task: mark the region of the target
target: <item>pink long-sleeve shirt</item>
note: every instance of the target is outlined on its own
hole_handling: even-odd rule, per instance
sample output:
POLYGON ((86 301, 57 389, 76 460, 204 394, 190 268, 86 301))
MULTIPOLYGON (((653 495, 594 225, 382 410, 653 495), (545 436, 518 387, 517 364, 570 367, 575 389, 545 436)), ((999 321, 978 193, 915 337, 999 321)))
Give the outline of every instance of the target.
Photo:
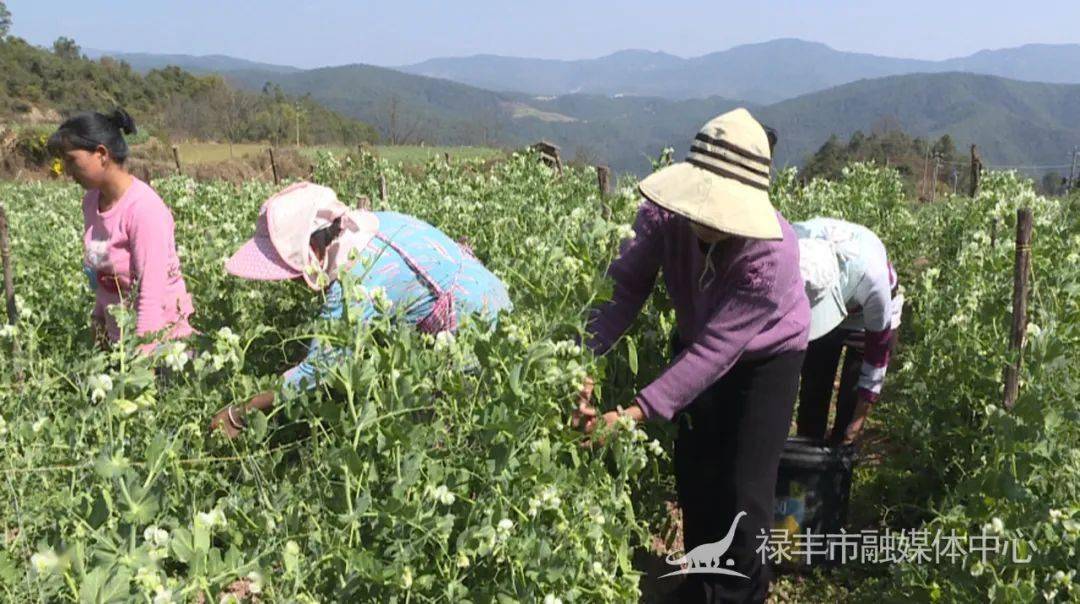
POLYGON ((720 243, 712 251, 713 278, 700 279, 706 268, 706 256, 687 219, 646 201, 640 206, 634 226, 635 237, 623 242, 619 255, 607 272, 614 281, 614 298, 596 311, 589 322, 590 349, 603 354, 627 329, 652 291, 658 272, 662 266, 665 284, 676 312, 678 335, 686 347, 658 378, 640 392, 635 400, 647 417, 659 416, 669 420, 743 359, 756 360, 784 352, 806 350, 811 312, 799 269, 798 240, 790 224, 777 213, 784 239, 772 241, 731 238, 720 243))
POLYGON ((138 179, 133 179, 132 184, 116 203, 105 212, 99 212, 100 190, 89 190, 83 198, 84 232, 84 266, 89 270, 96 297, 93 316, 105 322, 110 340, 117 341, 121 335, 116 320, 105 310, 111 305, 124 303, 136 311, 136 335, 152 334, 164 330, 165 339, 184 338, 193 332, 188 320, 194 309, 181 274, 174 236, 174 222, 170 210, 150 186, 138 179))

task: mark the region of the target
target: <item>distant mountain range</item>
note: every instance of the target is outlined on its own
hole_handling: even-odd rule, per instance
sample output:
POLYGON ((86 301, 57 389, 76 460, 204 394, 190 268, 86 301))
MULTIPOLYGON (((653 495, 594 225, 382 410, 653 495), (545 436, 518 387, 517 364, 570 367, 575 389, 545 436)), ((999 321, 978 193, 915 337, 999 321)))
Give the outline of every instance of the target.
POLYGON ((135 71, 144 72, 169 66, 176 66, 189 72, 198 74, 215 73, 249 69, 278 73, 288 73, 302 71, 295 67, 256 62, 224 55, 157 54, 149 53, 124 53, 93 49, 82 49, 82 53, 93 60, 106 56, 127 62, 135 71))
MULTIPOLYGON (((307 70, 257 64, 227 57, 182 57, 189 70, 221 72, 234 84, 257 91, 270 81, 292 95, 305 95, 341 113, 377 125, 385 141, 518 146, 546 137, 562 147, 566 157, 607 163, 617 170, 642 174, 664 146, 674 146, 682 156, 694 131, 712 116, 740 105, 780 131, 776 165, 798 165, 833 134, 843 136, 889 124, 917 137, 951 134, 959 147, 978 143, 986 163, 1003 165, 1060 164, 1080 139, 1080 84, 1019 81, 1039 77, 1080 82, 1080 45, 1038 46, 987 52, 945 62, 912 61, 838 52, 823 45, 783 39, 687 60, 660 53, 629 51, 592 61, 570 62, 487 58, 491 74, 512 73, 517 78, 506 86, 525 86, 529 80, 541 83, 531 91, 496 91, 447 80, 367 65, 350 65, 307 70), (566 64, 574 65, 581 82, 602 88, 618 74, 637 74, 637 81, 666 81, 682 87, 687 98, 583 93, 539 95, 535 91, 556 80, 566 64), (729 80, 674 74, 689 63, 712 66, 732 75, 729 80), (693 96, 691 88, 729 81, 733 95, 693 96), (945 63, 1007 74, 1014 79, 972 73, 940 72, 945 63), (890 75, 879 72, 924 68, 931 63, 936 73, 890 75), (777 102, 761 102, 763 98, 785 98, 777 102), (809 91, 791 98, 800 87, 809 91)), ((168 63, 169 59, 148 55, 120 55, 139 70, 168 63)))
POLYGON ((1056 83, 1080 83, 1080 44, 1049 45, 1035 44, 1000 50, 985 50, 966 57, 935 61, 895 58, 835 50, 824 44, 794 39, 782 39, 747 45, 688 59, 658 52, 629 50, 594 59, 563 61, 481 55, 461 58, 440 58, 397 68, 410 73, 447 79, 483 88, 541 95, 586 94, 651 96, 674 99, 720 96, 758 103, 775 102, 862 79, 917 73, 968 72, 1020 80, 1056 83))

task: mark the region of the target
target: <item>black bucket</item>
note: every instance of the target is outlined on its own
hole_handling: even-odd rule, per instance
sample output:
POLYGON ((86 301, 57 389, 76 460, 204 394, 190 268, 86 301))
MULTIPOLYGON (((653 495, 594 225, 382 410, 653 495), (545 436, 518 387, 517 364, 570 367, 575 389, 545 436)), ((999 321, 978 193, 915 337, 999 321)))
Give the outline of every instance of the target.
MULTIPOLYGON (((830 446, 819 440, 796 436, 787 440, 780 462, 776 489, 773 528, 775 537, 780 529, 785 531, 788 551, 794 553, 800 540, 809 544, 811 539, 795 536, 808 534, 825 536, 839 534, 846 523, 853 467, 855 463, 855 448, 851 446, 830 446)), ((827 555, 795 556, 778 564, 782 568, 795 569, 821 565, 826 566, 837 563, 827 555)), ((776 548, 775 539, 771 539, 769 546, 776 548)))

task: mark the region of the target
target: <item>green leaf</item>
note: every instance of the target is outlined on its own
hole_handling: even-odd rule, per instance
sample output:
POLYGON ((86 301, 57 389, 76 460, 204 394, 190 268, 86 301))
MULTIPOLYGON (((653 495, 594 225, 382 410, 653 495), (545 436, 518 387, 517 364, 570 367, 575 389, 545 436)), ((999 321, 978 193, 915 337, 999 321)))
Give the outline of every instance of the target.
POLYGON ((129 587, 131 580, 130 571, 124 567, 113 567, 109 569, 98 567, 85 576, 79 588, 79 601, 84 604, 106 604, 119 603, 131 601, 129 587))
POLYGON ((637 348, 633 337, 628 336, 626 337, 627 349, 627 356, 630 369, 633 375, 637 376, 639 367, 638 362, 637 348))
POLYGON ((195 548, 192 534, 186 528, 178 528, 172 531, 172 537, 170 543, 171 549, 178 560, 185 563, 190 563, 195 557, 195 548))
POLYGON ((511 370, 509 374, 509 384, 512 392, 520 398, 524 398, 525 395, 521 387, 520 379, 521 381, 522 364, 518 362, 511 370))

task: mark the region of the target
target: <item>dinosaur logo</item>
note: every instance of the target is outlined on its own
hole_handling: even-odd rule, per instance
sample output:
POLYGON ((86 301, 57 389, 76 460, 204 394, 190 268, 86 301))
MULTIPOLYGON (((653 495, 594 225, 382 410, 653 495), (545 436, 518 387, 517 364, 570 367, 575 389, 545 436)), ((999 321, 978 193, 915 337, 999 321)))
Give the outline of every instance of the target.
POLYGON ((716 542, 699 545, 682 556, 677 558, 669 556, 665 561, 670 565, 684 567, 679 570, 663 575, 659 578, 664 578, 678 575, 697 574, 717 574, 735 576, 748 579, 750 577, 724 566, 734 566, 734 559, 723 559, 734 539, 735 531, 739 521, 747 512, 739 512, 735 517, 725 537, 716 542))

